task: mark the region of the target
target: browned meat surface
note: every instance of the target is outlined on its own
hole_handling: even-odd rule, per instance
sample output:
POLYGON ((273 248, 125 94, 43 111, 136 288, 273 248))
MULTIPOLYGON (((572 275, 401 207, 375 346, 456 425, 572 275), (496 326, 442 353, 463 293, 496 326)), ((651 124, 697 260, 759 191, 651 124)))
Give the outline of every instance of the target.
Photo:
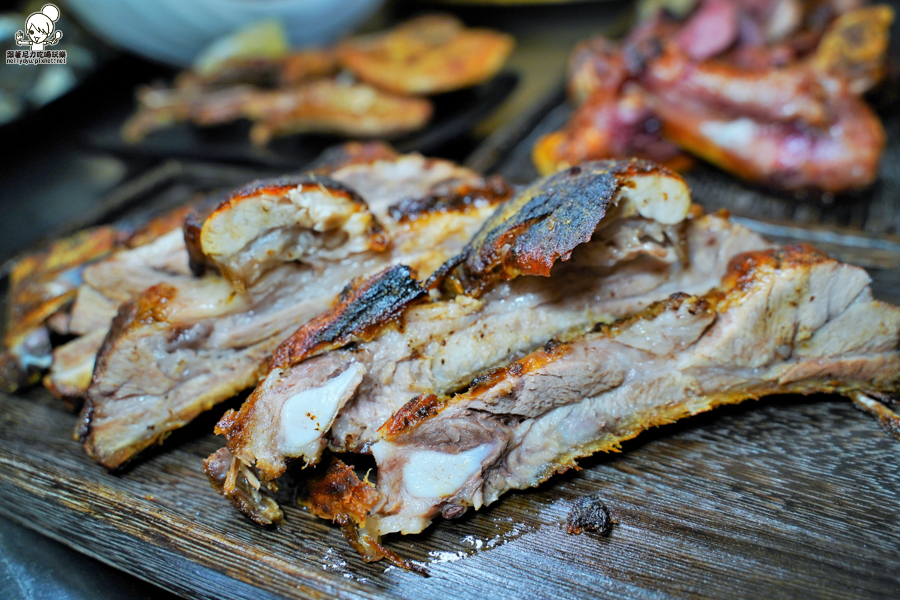
MULTIPOLYGON (((256 383, 266 359, 292 331, 327 308, 349 280, 402 262, 426 277, 449 257, 459 252, 501 199, 496 182, 489 183, 475 173, 444 161, 408 155, 392 159, 346 164, 327 174, 336 184, 305 191, 302 181, 284 190, 284 195, 273 194, 273 186, 259 185, 266 193, 244 196, 241 203, 284 204, 298 220, 292 225, 285 223, 282 229, 303 228, 303 194, 331 194, 336 206, 346 206, 348 188, 363 199, 372 218, 382 226, 391 246, 381 251, 360 246, 359 251, 334 261, 317 254, 318 246, 308 246, 308 253, 285 253, 284 262, 261 273, 242 294, 215 272, 174 285, 165 282, 152 288, 121 309, 99 355, 83 416, 82 437, 89 455, 112 469, 217 403, 256 383), (391 218, 391 207, 407 200, 442 195, 453 197, 461 188, 472 202, 454 204, 454 210, 439 209, 408 220, 391 218)), ((257 240, 270 223, 258 220, 243 240, 257 240)), ((331 215, 322 213, 309 228, 322 230, 331 215)))
POLYGON ((832 193, 864 187, 875 181, 885 138, 880 120, 860 97, 883 77, 889 27, 894 15, 889 7, 852 8, 837 18, 835 7, 818 8, 784 0, 753 5, 739 0, 707 0, 683 24, 659 15, 637 27, 620 45, 601 38, 578 46, 570 63, 569 90, 578 107, 565 130, 544 136, 535 146, 532 156, 540 172, 549 172, 586 160, 609 156, 646 156, 678 168, 686 163, 679 148, 748 180, 787 190, 816 189, 832 193))
MULTIPOLYGON (((63 335, 87 333, 85 318, 95 321, 108 321, 111 316, 86 316, 73 319, 68 310, 74 299, 76 303, 85 279, 97 263, 130 249, 153 243, 173 230, 179 228, 187 208, 179 208, 154 217, 143 223, 124 222, 115 225, 91 228, 50 244, 46 249, 19 258, 11 274, 3 343, 4 352, 0 360, 0 384, 9 390, 39 381, 41 372, 51 365, 51 347, 48 328, 63 335)), ((99 311, 108 313, 109 309, 97 307, 99 311)))
MULTIPOLYGON (((572 250, 570 260, 555 265, 549 277, 520 277, 478 289, 478 296, 463 295, 425 302, 411 294, 399 328, 385 326, 378 337, 371 339, 371 330, 362 328, 363 339, 331 336, 323 340, 320 333, 327 323, 340 331, 342 313, 357 314, 341 304, 309 326, 303 327, 277 351, 268 374, 238 412, 228 412, 216 429, 226 437, 230 452, 266 483, 282 475, 290 458, 301 457, 308 463, 316 462, 327 445, 342 451, 366 452, 378 439, 377 428, 413 394, 434 392, 447 393, 466 386, 476 375, 540 346, 551 338, 577 336, 604 322, 632 313, 678 290, 704 293, 720 281, 729 259, 739 252, 768 246, 757 236, 718 217, 704 217, 669 226, 630 211, 628 204, 656 207, 647 214, 674 215, 662 210, 661 203, 678 206, 675 186, 669 188, 667 201, 660 192, 660 173, 638 175, 633 172, 616 186, 605 189, 605 207, 593 206, 593 240, 572 250)), ((489 233, 514 225, 529 203, 520 199, 542 199, 541 191, 555 190, 557 203, 545 197, 538 204, 554 208, 546 219, 529 219, 533 227, 515 227, 505 246, 552 249, 563 236, 563 225, 541 228, 569 215, 568 226, 577 231, 585 197, 601 193, 617 169, 585 164, 576 183, 567 184, 561 174, 536 184, 499 209, 464 255, 488 246, 489 233), (585 185, 587 176, 596 180, 593 188, 585 185), (569 198, 569 213, 562 197, 569 198)), ((681 181, 681 217, 687 215, 687 190, 681 181)), ((363 302, 358 311, 364 314, 368 304, 363 302)))
POLYGON ((361 79, 385 90, 400 94, 426 95, 456 90, 486 81, 501 69, 515 45, 512 37, 492 30, 466 28, 464 24, 451 15, 435 14, 412 19, 386 32, 351 38, 338 45, 337 51, 341 64, 361 79))
POLYGON ((46 326, 47 320, 67 306, 72 300, 80 284, 84 265, 108 254, 115 247, 117 234, 114 228, 106 226, 80 232, 50 245, 46 250, 27 255, 20 259, 11 273, 4 329, 2 364, 0 368, 0 382, 3 388, 10 391, 36 382, 52 360, 49 332, 46 326))
POLYGON ((371 447, 378 464, 378 502, 366 519, 364 534, 376 538, 390 532, 414 533, 422 530, 439 514, 455 516, 493 502, 509 490, 528 488, 572 467, 577 459, 601 451, 611 451, 641 431, 724 405, 771 394, 828 392, 861 397, 896 395, 900 389, 900 309, 872 299, 865 271, 833 260, 812 248, 802 245, 738 255, 718 288, 704 295, 677 294, 633 316, 561 344, 554 343, 474 382, 465 393, 449 397, 425 396, 414 399, 381 427, 381 440, 371 447))

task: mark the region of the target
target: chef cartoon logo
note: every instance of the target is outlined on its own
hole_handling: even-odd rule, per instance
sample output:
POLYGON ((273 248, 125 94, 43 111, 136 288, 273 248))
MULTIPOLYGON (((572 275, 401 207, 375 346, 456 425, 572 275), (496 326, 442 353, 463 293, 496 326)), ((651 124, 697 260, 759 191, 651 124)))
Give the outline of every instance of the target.
POLYGON ((30 46, 30 50, 6 50, 7 64, 64 64, 66 60, 66 50, 46 50, 45 47, 56 45, 63 36, 62 32, 55 29, 55 24, 61 15, 57 6, 53 4, 45 4, 39 12, 32 13, 26 20, 24 31, 20 30, 16 32, 15 37, 16 44, 20 46, 30 46))

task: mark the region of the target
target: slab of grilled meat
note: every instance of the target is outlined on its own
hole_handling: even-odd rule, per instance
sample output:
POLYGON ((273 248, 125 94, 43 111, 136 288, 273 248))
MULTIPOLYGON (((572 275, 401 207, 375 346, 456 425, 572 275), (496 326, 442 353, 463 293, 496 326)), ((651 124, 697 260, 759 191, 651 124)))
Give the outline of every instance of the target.
POLYGON ((265 523, 274 511, 268 499, 246 486, 247 480, 270 482, 280 476, 293 457, 315 464, 326 446, 342 451, 365 452, 379 439, 377 428, 416 393, 448 393, 465 387, 475 376, 543 345, 548 339, 578 336, 596 326, 639 310, 679 290, 704 293, 720 281, 729 259, 739 252, 767 247, 765 240, 718 217, 698 217, 679 223, 688 214, 689 196, 683 180, 662 169, 646 169, 646 162, 594 162, 542 180, 500 208, 462 255, 451 262, 430 282, 433 294, 439 282, 445 296, 427 301, 417 287, 390 270, 348 291, 342 302, 289 338, 274 355, 268 374, 238 412, 228 412, 216 429, 227 438, 227 447, 208 462, 209 477, 223 485, 226 479, 214 469, 226 465, 235 474, 220 490, 253 519, 265 523), (370 318, 354 331, 354 319, 372 312, 370 300, 355 301, 357 289, 365 288, 385 304, 375 307, 381 321, 373 325, 370 318))
POLYGON ((267 358, 296 328, 327 308, 349 280, 402 262, 425 277, 462 248, 498 204, 512 191, 498 178, 487 179, 447 161, 405 155, 321 168, 314 174, 254 184, 237 191, 197 229, 187 227, 195 267, 205 274, 173 285, 165 282, 150 288, 120 309, 98 355, 86 401, 80 433, 88 453, 107 468, 114 468, 215 404, 256 383, 267 358))
POLYGON ((112 255, 153 243, 158 238, 180 227, 188 208, 181 207, 148 219, 128 220, 120 223, 87 229, 52 243, 46 248, 18 258, 10 276, 10 284, 6 309, 2 356, 0 356, 0 386, 9 391, 37 382, 52 361, 50 332, 62 335, 77 334, 78 323, 73 324, 69 309, 84 283, 85 274, 94 265, 112 255))
POLYGON ((378 496, 365 520, 365 531, 374 537, 397 531, 411 533, 423 530, 436 515, 454 516, 493 502, 508 490, 528 488, 574 466, 577 459, 601 451, 609 451, 644 430, 723 405, 772 394, 825 392, 865 398, 896 395, 900 390, 900 309, 872 298, 867 274, 861 269, 834 261, 812 247, 802 245, 742 254, 734 258, 719 288, 702 295, 677 294, 632 316, 565 343, 551 343, 519 361, 485 375, 460 394, 447 397, 428 395, 413 399, 379 429, 381 440, 371 447, 378 464, 378 496))
POLYGON ((788 0, 774 0, 753 5, 737 0, 707 0, 683 23, 659 16, 636 27, 620 45, 599 37, 578 47, 571 60, 569 77, 570 95, 580 105, 564 130, 541 138, 532 155, 540 171, 547 172, 588 159, 610 156, 643 156, 679 167, 686 161, 681 149, 748 180, 787 190, 816 189, 833 193, 863 187, 875 181, 885 136, 879 119, 860 97, 882 78, 893 11, 887 6, 862 7, 822 6, 788 0))

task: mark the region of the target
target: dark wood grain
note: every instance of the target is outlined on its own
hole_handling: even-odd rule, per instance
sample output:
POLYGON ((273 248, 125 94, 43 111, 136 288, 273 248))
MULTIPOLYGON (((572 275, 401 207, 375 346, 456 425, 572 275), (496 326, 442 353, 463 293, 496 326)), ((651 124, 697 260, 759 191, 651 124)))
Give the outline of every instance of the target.
POLYGON ((873 421, 836 397, 780 398, 717 412, 649 433, 625 446, 625 453, 586 460, 581 471, 566 474, 534 490, 512 494, 496 505, 461 521, 441 522, 424 534, 390 539, 390 548, 429 567, 428 579, 378 563, 364 564, 344 543, 339 531, 284 499, 287 522, 277 530, 263 530, 241 517, 211 489, 200 470, 200 461, 220 444, 208 431, 212 418, 203 419, 172 438, 168 447, 118 475, 110 475, 88 460, 70 435, 76 418, 38 389, 25 398, 0 397, 0 504, 12 518, 144 579, 190 598, 262 598, 276 596, 311 598, 444 598, 465 590, 474 597, 688 597, 733 598, 741 597, 896 598, 900 593, 900 445, 879 430, 873 421), (564 520, 575 497, 599 491, 619 523, 609 537, 565 534, 564 520))

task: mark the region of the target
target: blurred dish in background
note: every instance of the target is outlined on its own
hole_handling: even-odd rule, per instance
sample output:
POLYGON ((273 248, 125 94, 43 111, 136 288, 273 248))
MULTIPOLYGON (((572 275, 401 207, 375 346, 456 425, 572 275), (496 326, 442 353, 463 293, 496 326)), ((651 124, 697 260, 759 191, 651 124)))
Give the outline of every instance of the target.
POLYGON ((148 58, 181 67, 191 66, 198 54, 215 41, 249 24, 267 20, 277 20, 284 28, 290 47, 301 47, 328 43, 361 24, 379 8, 384 0, 154 0, 150 2, 143 0, 68 0, 66 4, 88 28, 100 37, 119 47, 148 58))
POLYGON ((261 34, 241 32, 213 45, 215 57, 201 56, 195 68, 178 76, 173 87, 150 87, 138 89, 138 111, 123 125, 122 136, 128 143, 136 143, 150 133, 184 121, 205 127, 246 119, 254 122, 249 138, 257 145, 266 145, 273 137, 299 133, 326 133, 357 137, 394 138, 423 128, 433 114, 432 102, 422 96, 460 90, 483 82, 495 76, 504 65, 515 43, 510 36, 491 30, 469 29, 451 15, 428 15, 408 21, 386 32, 350 38, 334 47, 280 54, 278 42, 262 47, 259 56, 246 51, 239 39, 258 40, 261 34))
POLYGON ((683 168, 689 163, 688 152, 744 179, 783 190, 839 192, 866 187, 875 181, 886 138, 880 120, 861 97, 882 80, 893 11, 889 6, 864 7, 858 0, 705 0, 688 7, 680 1, 648 2, 643 12, 652 15, 637 25, 620 44, 601 37, 579 45, 569 60, 568 93, 578 107, 565 129, 540 138, 532 152, 536 168, 545 174, 590 159, 637 155, 683 168))

